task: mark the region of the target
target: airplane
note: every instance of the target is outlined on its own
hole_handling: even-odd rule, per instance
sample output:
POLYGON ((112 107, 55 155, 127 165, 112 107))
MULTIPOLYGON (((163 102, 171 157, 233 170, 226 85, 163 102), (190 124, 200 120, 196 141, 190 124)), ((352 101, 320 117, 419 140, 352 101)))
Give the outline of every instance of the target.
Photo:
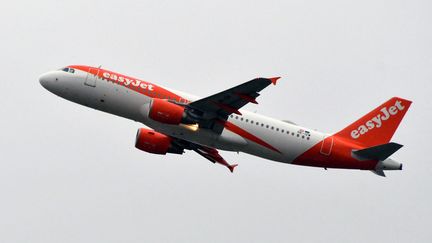
POLYGON ((385 176, 384 170, 402 170, 402 164, 389 157, 403 146, 390 141, 392 137, 412 102, 403 98, 393 97, 345 128, 333 134, 316 131, 296 124, 287 120, 279 120, 248 111, 240 108, 250 103, 257 104, 257 98, 262 90, 271 85, 275 85, 280 77, 266 78, 257 78, 207 97, 202 98, 183 92, 167 88, 139 79, 97 67, 82 65, 71 65, 63 68, 42 74, 39 79, 41 85, 49 91, 63 98, 91 108, 143 123, 146 127, 138 129, 135 141, 135 148, 150 153, 164 155, 168 153, 182 154, 187 150, 194 151, 208 160, 226 166, 232 173, 237 164, 230 164, 220 155, 219 150, 242 152, 270 160, 295 165, 329 168, 346 169, 369 170, 380 176, 385 176))

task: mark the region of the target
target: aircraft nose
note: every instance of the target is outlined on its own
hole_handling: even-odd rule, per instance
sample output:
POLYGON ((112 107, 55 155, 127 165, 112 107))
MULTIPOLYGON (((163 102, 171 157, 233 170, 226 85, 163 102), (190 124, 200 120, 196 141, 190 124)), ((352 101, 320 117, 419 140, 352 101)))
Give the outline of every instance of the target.
POLYGON ((46 77, 46 74, 44 74, 40 76, 39 79, 40 84, 45 88, 47 88, 46 85, 47 87, 47 83, 48 81, 46 77))
POLYGON ((42 74, 39 78, 39 81, 40 83, 45 89, 50 90, 52 89, 52 86, 54 82, 55 78, 51 72, 50 72, 42 74))

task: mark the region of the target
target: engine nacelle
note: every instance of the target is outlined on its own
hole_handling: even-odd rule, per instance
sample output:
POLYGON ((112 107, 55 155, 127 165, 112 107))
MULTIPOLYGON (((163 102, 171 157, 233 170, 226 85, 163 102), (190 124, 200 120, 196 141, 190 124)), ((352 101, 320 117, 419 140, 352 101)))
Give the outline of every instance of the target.
POLYGON ((178 154, 182 154, 184 150, 183 148, 173 143, 173 139, 170 137, 152 130, 144 128, 140 128, 137 132, 135 144, 135 147, 139 149, 150 153, 159 154, 173 153, 178 154))
POLYGON ((148 113, 149 118, 162 123, 169 124, 177 125, 181 123, 186 117, 185 111, 185 107, 160 99, 153 99, 150 105, 149 114, 148 113))

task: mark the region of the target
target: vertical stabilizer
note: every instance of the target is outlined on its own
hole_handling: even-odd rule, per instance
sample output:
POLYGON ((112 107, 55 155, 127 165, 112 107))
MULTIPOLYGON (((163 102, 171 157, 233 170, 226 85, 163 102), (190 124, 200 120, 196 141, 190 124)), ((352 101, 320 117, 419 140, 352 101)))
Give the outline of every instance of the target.
POLYGON ((408 110, 412 102, 402 98, 394 97, 389 100, 339 132, 334 135, 336 136, 351 140, 356 143, 362 144, 366 147, 374 146, 388 143, 392 137, 404 116, 408 110))

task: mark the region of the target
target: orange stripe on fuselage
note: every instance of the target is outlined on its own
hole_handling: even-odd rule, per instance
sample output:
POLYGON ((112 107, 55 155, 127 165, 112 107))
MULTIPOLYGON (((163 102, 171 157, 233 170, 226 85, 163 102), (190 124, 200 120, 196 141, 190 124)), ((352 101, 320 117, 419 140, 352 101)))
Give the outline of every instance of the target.
POLYGON ((243 129, 238 126, 237 126, 232 123, 227 121, 225 122, 220 121, 224 126, 227 129, 241 136, 242 137, 247 139, 258 144, 276 152, 281 153, 278 149, 275 148, 271 145, 259 138, 243 129))
POLYGON ((168 99, 183 103, 189 103, 189 101, 178 95, 165 89, 151 83, 138 79, 107 70, 102 69, 88 66, 78 65, 72 65, 67 67, 80 70, 89 73, 109 82, 119 85, 123 86, 129 89, 152 98, 168 99))
POLYGON ((324 140, 322 140, 316 144, 311 148, 293 160, 293 164, 300 165, 317 167, 332 168, 356 169, 365 170, 374 170, 376 165, 378 161, 372 160, 364 160, 360 161, 352 156, 352 151, 364 148, 364 147, 345 139, 333 135, 333 142, 331 150, 328 155, 321 153, 321 148, 323 144, 324 140))

